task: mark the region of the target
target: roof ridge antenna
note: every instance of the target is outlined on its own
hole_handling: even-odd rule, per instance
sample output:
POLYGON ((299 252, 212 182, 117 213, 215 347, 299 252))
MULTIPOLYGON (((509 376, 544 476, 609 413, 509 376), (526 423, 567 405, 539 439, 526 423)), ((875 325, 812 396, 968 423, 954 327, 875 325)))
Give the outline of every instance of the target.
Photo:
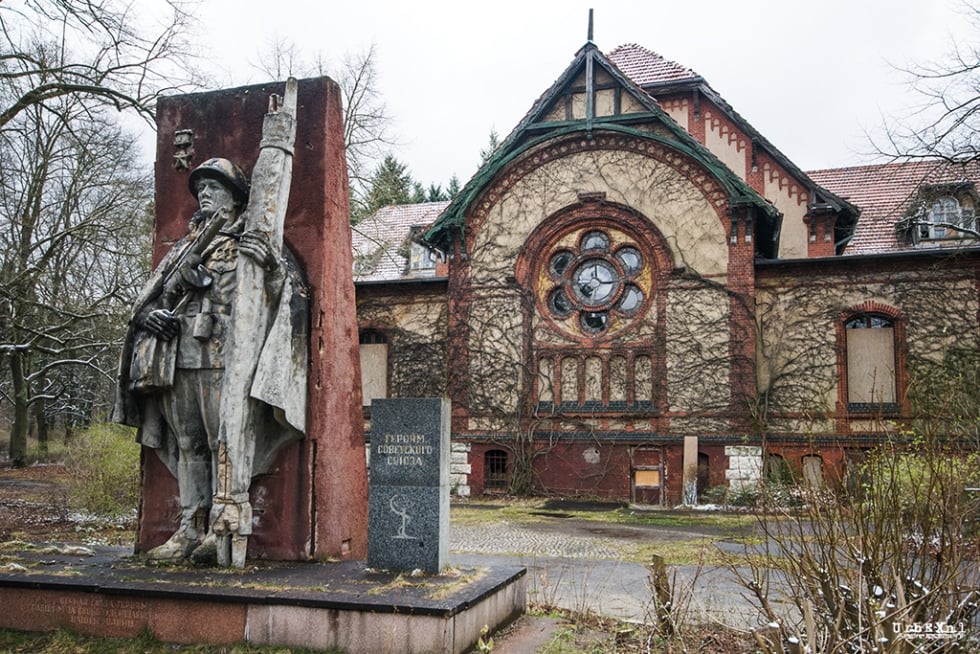
POLYGON ((588 25, 587 42, 593 42, 593 8, 590 8, 589 11, 588 25))

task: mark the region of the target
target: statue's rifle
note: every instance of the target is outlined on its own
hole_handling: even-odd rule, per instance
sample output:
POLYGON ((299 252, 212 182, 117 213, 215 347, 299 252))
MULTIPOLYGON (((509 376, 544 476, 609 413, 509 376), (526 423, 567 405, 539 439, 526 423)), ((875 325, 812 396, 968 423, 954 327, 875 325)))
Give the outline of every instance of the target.
POLYGON ((206 223, 202 231, 196 235, 193 241, 182 251, 177 260, 164 274, 159 281, 160 286, 159 291, 155 291, 154 295, 159 294, 164 308, 172 310, 176 308, 172 295, 174 291, 173 280, 181 273, 185 263, 193 256, 204 259, 210 247, 221 230, 226 225, 230 211, 227 207, 221 206, 206 223))
MULTIPOLYGON (((129 389, 144 393, 155 393, 171 388, 174 380, 177 350, 177 339, 162 340, 146 329, 138 329, 133 337, 128 378, 129 389)), ((179 299, 175 299, 176 286, 174 282, 192 255, 203 258, 207 255, 208 249, 228 220, 229 210, 223 206, 211 218, 193 240, 177 257, 174 263, 158 274, 151 290, 145 297, 149 306, 145 304, 140 310, 158 309, 178 310, 190 298, 189 294, 185 294, 179 299)))

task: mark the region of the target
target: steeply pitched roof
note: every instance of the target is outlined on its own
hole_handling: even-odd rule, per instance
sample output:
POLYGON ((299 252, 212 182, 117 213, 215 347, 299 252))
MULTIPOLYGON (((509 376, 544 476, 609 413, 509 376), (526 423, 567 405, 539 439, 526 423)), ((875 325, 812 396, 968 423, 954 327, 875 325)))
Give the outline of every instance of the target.
POLYGON ((810 171, 807 175, 817 183, 860 208, 861 214, 852 238, 844 250, 844 255, 875 254, 917 249, 915 245, 899 239, 895 226, 908 212, 924 186, 952 184, 963 182, 980 183, 980 161, 965 165, 933 160, 922 160, 810 171))
POLYGON ((607 54, 607 58, 629 78, 642 87, 682 81, 703 80, 696 72, 677 63, 666 59, 660 55, 636 44, 624 44, 616 48, 607 54))
POLYGON ((415 204, 385 206, 352 228, 352 240, 354 259, 354 282, 377 281, 393 281, 410 277, 408 259, 413 228, 420 230, 427 229, 450 202, 431 202, 415 204))
POLYGON ((844 201, 830 190, 812 180, 733 108, 723 97, 708 84, 706 80, 691 69, 669 60, 654 52, 636 44, 625 44, 608 53, 607 58, 643 89, 657 99, 661 93, 669 93, 695 89, 707 98, 748 136, 756 146, 766 152, 787 171, 810 189, 813 203, 828 205, 839 213, 839 226, 846 229, 856 217, 855 207, 844 201))
POLYGON ((775 223, 779 215, 775 207, 735 174, 711 152, 668 116, 654 99, 604 55, 590 40, 580 49, 571 63, 548 90, 537 99, 528 113, 456 197, 439 219, 425 235, 426 240, 443 249, 447 249, 449 241, 462 232, 467 208, 506 165, 537 144, 574 133, 586 133, 590 139, 594 130, 605 129, 660 142, 695 159, 717 179, 726 190, 733 204, 754 205, 762 215, 775 223), (548 111, 584 72, 586 96, 593 92, 597 70, 602 70, 635 99, 642 112, 595 116, 595 97, 585 98, 585 118, 557 121, 548 118, 548 111), (635 129, 637 120, 658 121, 673 135, 669 137, 635 129))

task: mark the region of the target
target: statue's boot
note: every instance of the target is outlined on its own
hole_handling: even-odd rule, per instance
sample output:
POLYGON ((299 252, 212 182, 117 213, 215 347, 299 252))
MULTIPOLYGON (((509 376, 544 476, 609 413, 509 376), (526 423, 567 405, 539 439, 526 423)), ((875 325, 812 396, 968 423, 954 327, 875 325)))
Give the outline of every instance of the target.
POLYGON ((205 534, 208 514, 207 501, 210 494, 210 462, 195 459, 190 456, 182 456, 177 464, 179 494, 182 508, 180 525, 167 542, 149 551, 146 555, 153 560, 178 560, 186 558, 199 547, 205 534))
POLYGON ((150 560, 179 560, 185 558, 200 546, 201 540, 193 524, 193 514, 182 521, 180 526, 165 543, 150 550, 147 555, 150 560))
POLYGON ((218 564, 218 539, 213 532, 209 532, 200 543, 190 554, 190 559, 195 565, 208 566, 213 566, 218 564))

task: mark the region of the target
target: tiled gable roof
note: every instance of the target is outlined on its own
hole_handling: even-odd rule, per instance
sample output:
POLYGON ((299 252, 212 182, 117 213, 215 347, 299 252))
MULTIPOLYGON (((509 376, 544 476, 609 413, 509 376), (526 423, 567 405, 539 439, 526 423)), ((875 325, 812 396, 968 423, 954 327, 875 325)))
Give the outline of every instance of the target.
POLYGON ((686 68, 675 62, 667 60, 660 55, 636 44, 623 44, 608 53, 607 58, 613 63, 628 77, 641 87, 678 81, 700 79, 699 75, 691 69, 686 68))
POLYGON ((844 255, 877 254, 917 249, 915 245, 899 239, 895 226, 908 212, 923 186, 948 184, 970 181, 975 183, 980 181, 980 162, 964 165, 952 164, 942 161, 923 160, 811 171, 807 173, 813 181, 859 207, 861 214, 853 236, 844 251, 844 255))
MULTIPOLYGON (((545 93, 537 99, 531 109, 498 148, 467 183, 431 229, 424 236, 426 241, 444 249, 466 229, 466 209, 506 166, 524 153, 550 139, 569 138, 574 134, 582 134, 590 141, 595 130, 617 132, 641 139, 661 142, 670 148, 686 154, 703 166, 724 188, 733 204, 755 206, 761 218, 774 225, 778 220, 778 210, 743 179, 726 166, 713 152, 670 117, 654 98, 589 41, 577 53, 572 62, 545 93), (548 109, 565 97, 596 91, 596 77, 600 72, 606 74, 635 100, 640 110, 595 114, 595 98, 583 102, 584 111, 556 121, 548 109), (649 123, 660 122, 664 133, 639 129, 634 122, 639 119, 649 123), (585 90, 581 88, 581 75, 586 75, 585 90)), ((644 57, 656 56, 647 50, 644 57)), ((618 51, 626 52, 626 45, 618 51)))
POLYGON ((413 228, 427 229, 450 203, 448 202, 431 202, 425 203, 386 206, 352 227, 352 240, 354 259, 354 282, 373 281, 392 281, 409 277, 408 262, 411 235, 413 228))
POLYGON ((855 208, 837 197, 831 190, 811 179, 744 118, 695 71, 675 62, 667 60, 660 55, 637 44, 625 44, 616 48, 607 55, 608 59, 631 80, 659 101, 662 92, 675 93, 680 87, 695 88, 733 121, 757 147, 768 153, 783 168, 808 188, 815 202, 829 204, 840 213, 840 226, 846 229, 854 220, 855 208))

